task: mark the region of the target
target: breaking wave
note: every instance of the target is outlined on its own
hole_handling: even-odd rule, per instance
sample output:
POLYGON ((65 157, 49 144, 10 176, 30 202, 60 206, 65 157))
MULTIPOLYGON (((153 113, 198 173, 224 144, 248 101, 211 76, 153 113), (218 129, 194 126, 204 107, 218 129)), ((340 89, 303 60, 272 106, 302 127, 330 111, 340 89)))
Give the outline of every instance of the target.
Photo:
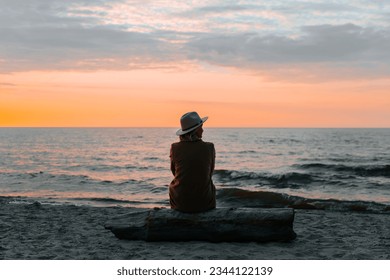
POLYGON ((241 185, 250 183, 262 186, 265 185, 271 185, 276 188, 298 188, 303 185, 307 185, 316 180, 315 176, 305 173, 294 172, 290 172, 283 174, 271 174, 267 173, 247 172, 243 171, 223 170, 216 170, 214 173, 216 179, 223 184, 232 185, 241 185))
POLYGON ((388 205, 374 202, 360 201, 351 201, 332 199, 311 199, 298 196, 294 196, 281 193, 265 191, 251 191, 238 188, 222 188, 217 193, 217 197, 219 205, 231 207, 255 207, 274 208, 285 207, 297 209, 329 210, 348 211, 390 212, 390 206, 388 205))
POLYGON ((295 167, 306 170, 319 171, 330 172, 328 171, 337 172, 348 173, 354 175, 364 177, 375 177, 379 176, 384 177, 390 177, 390 165, 368 165, 350 166, 343 164, 332 164, 314 163, 305 164, 295 165, 295 167))

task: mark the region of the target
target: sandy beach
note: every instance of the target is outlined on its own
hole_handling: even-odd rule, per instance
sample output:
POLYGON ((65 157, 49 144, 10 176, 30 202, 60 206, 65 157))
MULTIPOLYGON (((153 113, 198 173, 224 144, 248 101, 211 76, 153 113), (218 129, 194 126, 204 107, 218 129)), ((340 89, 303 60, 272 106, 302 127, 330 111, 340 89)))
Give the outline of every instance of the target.
POLYGON ((308 259, 333 260, 346 259, 355 260, 359 259, 368 260, 390 259, 390 213, 377 214, 356 212, 337 212, 318 210, 296 210, 295 215, 294 229, 298 236, 295 241, 284 243, 279 242, 261 243, 220 243, 198 242, 151 242, 119 240, 108 230, 103 227, 105 223, 116 216, 129 213, 130 209, 117 207, 105 208, 65 205, 19 204, 9 203, 7 199, 2 199, 0 206, 0 259, 56 259, 63 260, 100 259, 104 260, 143 259, 151 260, 162 259, 269 259, 285 260, 308 259))

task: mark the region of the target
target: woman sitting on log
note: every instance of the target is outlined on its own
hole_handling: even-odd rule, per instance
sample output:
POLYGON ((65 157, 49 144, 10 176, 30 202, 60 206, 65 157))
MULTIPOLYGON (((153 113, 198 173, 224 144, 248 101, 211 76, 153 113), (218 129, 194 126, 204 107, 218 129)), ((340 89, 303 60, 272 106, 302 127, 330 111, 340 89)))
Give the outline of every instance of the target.
POLYGON ((183 212, 192 213, 205 211, 216 208, 215 187, 212 180, 212 174, 214 170, 215 162, 215 149, 213 143, 206 142, 202 141, 203 128, 203 124, 209 117, 200 118, 197 112, 190 112, 183 115, 180 120, 181 128, 175 133, 180 137, 180 141, 171 145, 170 155, 171 163, 171 170, 174 176, 169 188, 169 195, 171 208, 183 212))

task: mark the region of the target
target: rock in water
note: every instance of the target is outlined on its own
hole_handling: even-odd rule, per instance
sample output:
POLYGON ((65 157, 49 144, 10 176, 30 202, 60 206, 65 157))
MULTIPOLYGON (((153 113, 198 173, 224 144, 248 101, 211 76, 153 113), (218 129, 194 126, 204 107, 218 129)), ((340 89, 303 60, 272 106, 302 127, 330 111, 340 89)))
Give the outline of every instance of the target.
POLYGON ((257 208, 217 208, 206 212, 198 213, 184 213, 174 210, 166 208, 156 208, 131 213, 121 217, 106 225, 105 228, 111 230, 119 239, 154 241, 193 241, 191 240, 218 242, 248 242, 287 241, 295 239, 296 234, 293 230, 294 213, 294 209, 286 208, 273 209, 257 208))

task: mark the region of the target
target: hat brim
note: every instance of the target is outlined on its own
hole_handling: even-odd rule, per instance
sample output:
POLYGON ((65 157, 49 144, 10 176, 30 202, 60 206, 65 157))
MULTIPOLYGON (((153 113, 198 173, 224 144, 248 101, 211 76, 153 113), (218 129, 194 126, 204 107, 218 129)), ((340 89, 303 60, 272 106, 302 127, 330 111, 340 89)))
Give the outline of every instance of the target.
POLYGON ((179 129, 176 133, 176 135, 181 136, 179 135, 183 135, 192 131, 196 129, 202 125, 203 125, 203 123, 208 119, 207 115, 206 117, 201 118, 202 122, 195 126, 189 129, 185 130, 179 129))

